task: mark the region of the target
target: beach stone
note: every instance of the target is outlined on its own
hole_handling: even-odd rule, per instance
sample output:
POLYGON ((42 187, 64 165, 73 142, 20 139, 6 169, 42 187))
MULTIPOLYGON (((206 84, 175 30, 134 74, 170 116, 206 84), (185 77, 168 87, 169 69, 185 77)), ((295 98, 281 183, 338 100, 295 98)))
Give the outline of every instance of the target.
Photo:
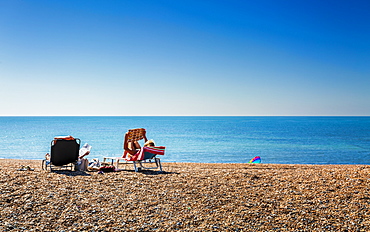
POLYGON ((165 172, 160 174, 154 171, 148 171, 137 173, 130 171, 113 172, 99 175, 95 172, 81 173, 41 171, 41 162, 36 160, 0 160, 2 169, 0 184, 2 210, 0 214, 0 231, 178 231, 346 231, 370 231, 370 203, 369 180, 370 168, 366 165, 299 165, 265 164, 258 165, 242 164, 205 164, 183 163, 162 163, 165 172), (35 171, 16 171, 22 165, 31 166, 35 171))

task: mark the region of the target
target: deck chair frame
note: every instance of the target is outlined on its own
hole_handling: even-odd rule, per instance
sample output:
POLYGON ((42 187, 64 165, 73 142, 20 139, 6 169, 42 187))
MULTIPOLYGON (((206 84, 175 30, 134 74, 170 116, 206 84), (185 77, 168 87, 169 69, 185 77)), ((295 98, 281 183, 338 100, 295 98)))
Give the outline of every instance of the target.
POLYGON ((161 163, 160 158, 155 157, 155 158, 143 160, 133 161, 128 161, 125 159, 121 157, 105 157, 104 156, 102 165, 110 165, 115 166, 117 171, 127 170, 126 165, 130 165, 133 164, 135 173, 136 172, 138 172, 144 169, 159 169, 160 172, 163 172, 161 163), (118 168, 122 165, 125 165, 125 168, 126 169, 122 169, 118 168))
POLYGON ((119 167, 120 165, 133 164, 135 172, 141 171, 143 169, 159 169, 161 173, 163 171, 161 163, 160 158, 156 157, 158 155, 164 155, 164 153, 165 147, 161 146, 159 147, 143 147, 141 153, 136 155, 138 156, 134 158, 130 160, 131 159, 120 157, 104 157, 103 161, 103 165, 110 165, 115 166, 117 170, 126 170, 124 169, 120 169, 119 167), (109 163, 108 160, 112 160, 109 163))

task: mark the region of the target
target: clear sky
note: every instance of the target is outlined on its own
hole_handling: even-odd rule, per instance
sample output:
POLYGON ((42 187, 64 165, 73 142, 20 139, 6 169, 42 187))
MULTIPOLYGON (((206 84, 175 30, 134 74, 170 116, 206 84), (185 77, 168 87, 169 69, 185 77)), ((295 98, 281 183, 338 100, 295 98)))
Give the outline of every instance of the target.
POLYGON ((132 116, 141 115, 269 115, 370 115, 370 1, 346 0, 279 0, 223 0, 98 0, 0 0, 0 116, 85 115, 132 116))

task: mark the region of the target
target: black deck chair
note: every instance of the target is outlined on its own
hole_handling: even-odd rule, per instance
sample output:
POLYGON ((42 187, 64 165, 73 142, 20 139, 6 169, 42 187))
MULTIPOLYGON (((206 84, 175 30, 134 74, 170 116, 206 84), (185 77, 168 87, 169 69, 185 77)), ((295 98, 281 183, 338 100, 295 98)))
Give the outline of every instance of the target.
POLYGON ((78 160, 80 145, 80 139, 69 136, 70 137, 58 137, 51 141, 51 149, 50 160, 44 159, 42 165, 44 170, 50 169, 50 171, 57 170, 71 170, 71 171, 75 170, 75 165, 78 160))

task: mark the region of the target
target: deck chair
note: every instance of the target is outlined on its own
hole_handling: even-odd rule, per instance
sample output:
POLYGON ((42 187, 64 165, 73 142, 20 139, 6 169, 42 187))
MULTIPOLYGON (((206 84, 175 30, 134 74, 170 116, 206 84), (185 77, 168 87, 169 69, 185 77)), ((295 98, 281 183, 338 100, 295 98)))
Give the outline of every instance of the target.
POLYGON ((45 170, 51 170, 49 171, 58 170, 70 170, 72 171, 76 169, 76 163, 78 160, 80 145, 80 139, 69 136, 64 137, 55 137, 51 142, 51 150, 50 157, 45 158, 42 163, 42 168, 45 170))
MULTIPOLYGON (((119 169, 119 165, 123 164, 133 164, 135 172, 141 171, 143 169, 159 169, 162 173, 162 167, 160 159, 155 156, 160 155, 164 155, 165 151, 165 146, 158 146, 156 147, 142 147, 135 155, 131 156, 124 152, 123 157, 104 157, 102 165, 111 165, 116 167, 116 170, 125 170, 123 169, 119 169), (107 161, 111 160, 111 162, 107 161)), ((136 141, 140 140, 144 138, 143 133, 146 129, 140 128, 136 129, 132 129, 128 131, 128 139, 131 140, 136 141)))

